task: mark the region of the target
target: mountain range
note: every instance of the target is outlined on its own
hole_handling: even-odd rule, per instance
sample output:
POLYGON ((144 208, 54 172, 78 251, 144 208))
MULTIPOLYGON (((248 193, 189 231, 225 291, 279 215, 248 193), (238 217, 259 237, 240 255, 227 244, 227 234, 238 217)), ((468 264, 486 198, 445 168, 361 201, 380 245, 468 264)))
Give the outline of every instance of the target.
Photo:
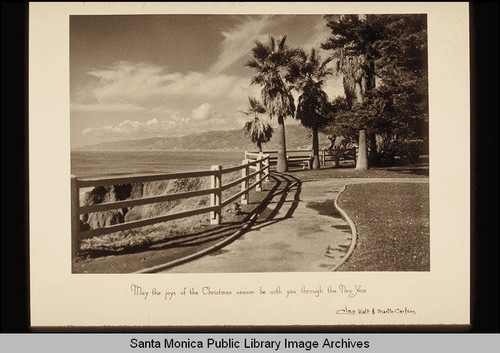
MULTIPOLYGON (((141 139, 114 141, 102 143, 75 148, 76 151, 126 151, 169 150, 238 150, 242 151, 249 150, 256 150, 256 145, 246 138, 242 130, 234 129, 236 130, 216 131, 208 131, 200 134, 188 135, 180 137, 157 137, 141 139)), ((287 149, 311 149, 312 143, 312 138, 311 131, 301 125, 294 125, 285 126, 287 149)), ((276 126, 275 133, 269 142, 263 145, 263 150, 276 150, 278 146, 277 141, 276 126)), ((326 136, 320 133, 320 148, 326 147, 330 144, 326 136)))

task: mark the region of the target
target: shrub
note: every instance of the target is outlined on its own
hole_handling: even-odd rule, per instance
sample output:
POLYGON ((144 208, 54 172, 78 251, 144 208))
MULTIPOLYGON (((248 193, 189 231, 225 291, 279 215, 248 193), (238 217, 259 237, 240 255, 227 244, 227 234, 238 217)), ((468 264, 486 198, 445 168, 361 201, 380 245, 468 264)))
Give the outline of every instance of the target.
POLYGON ((428 146, 424 140, 403 140, 395 139, 393 140, 384 140, 382 147, 379 152, 381 159, 390 164, 394 162, 396 156, 400 157, 400 161, 403 163, 405 162, 414 163, 418 162, 420 154, 428 154, 428 146))

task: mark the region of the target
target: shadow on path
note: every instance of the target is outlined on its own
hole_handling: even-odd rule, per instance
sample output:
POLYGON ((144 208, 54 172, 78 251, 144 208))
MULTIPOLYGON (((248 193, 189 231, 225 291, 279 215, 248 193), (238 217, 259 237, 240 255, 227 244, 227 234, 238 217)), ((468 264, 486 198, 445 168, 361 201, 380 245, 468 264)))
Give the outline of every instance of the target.
POLYGON ((256 225, 252 227, 252 230, 258 230, 289 218, 291 218, 297 207, 300 200, 300 195, 302 187, 302 183, 300 179, 288 174, 274 172, 272 177, 276 182, 275 187, 276 185, 275 191, 269 193, 268 202, 263 203, 263 210, 260 210, 262 220, 256 221, 256 225), (291 203, 285 214, 281 217, 275 218, 286 203, 291 203), (288 196, 292 194, 292 199, 288 196))

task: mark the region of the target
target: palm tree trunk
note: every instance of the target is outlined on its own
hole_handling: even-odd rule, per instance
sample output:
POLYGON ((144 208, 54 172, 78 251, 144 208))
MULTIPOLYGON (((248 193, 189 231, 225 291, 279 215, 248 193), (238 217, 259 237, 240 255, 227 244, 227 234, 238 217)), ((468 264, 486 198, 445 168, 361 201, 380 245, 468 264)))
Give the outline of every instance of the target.
POLYGON ((262 152, 262 143, 259 141, 257 141, 257 145, 259 152, 262 152))
MULTIPOLYGON (((356 164, 356 170, 364 170, 368 169, 368 156, 366 136, 366 130, 367 129, 363 128, 359 130, 358 149, 358 154, 356 164)), ((357 102, 357 104, 364 104, 364 97, 362 88, 361 81, 358 81, 355 86, 355 91, 357 102)))
POLYGON ((335 168, 339 167, 340 163, 340 157, 341 159, 340 155, 335 155, 334 158, 334 168, 335 168))
POLYGON ((375 133, 371 133, 369 134, 370 144, 370 159, 369 161, 371 166, 375 166, 378 165, 378 159, 377 144, 376 135, 375 133))
POLYGON ((287 166, 286 153, 286 148, 285 129, 284 120, 282 116, 281 115, 278 119, 279 128, 278 129, 278 144, 277 167, 277 171, 280 172, 287 172, 288 170, 287 166))
POLYGON ((314 169, 318 169, 320 168, 319 155, 319 142, 318 129, 316 126, 312 128, 313 141, 312 145, 313 153, 313 161, 312 168, 314 169))
POLYGON ((368 169, 367 147, 366 136, 366 129, 360 129, 359 132, 358 150, 358 154, 356 164, 356 170, 364 170, 368 169))

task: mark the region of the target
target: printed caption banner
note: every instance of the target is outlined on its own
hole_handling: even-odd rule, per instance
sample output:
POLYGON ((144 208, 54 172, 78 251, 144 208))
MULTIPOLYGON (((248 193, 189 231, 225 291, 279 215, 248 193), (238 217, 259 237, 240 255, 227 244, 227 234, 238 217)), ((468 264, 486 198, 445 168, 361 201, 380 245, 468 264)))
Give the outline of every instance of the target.
POLYGON ((306 351, 325 352, 338 350, 347 351, 381 352, 387 353, 404 351, 408 353, 425 351, 436 352, 440 351, 467 352, 479 349, 484 352, 489 352, 500 345, 500 335, 473 334, 292 334, 155 334, 6 334, 0 337, 2 349, 7 352, 50 351, 54 353, 67 352, 70 346, 73 353, 102 352, 128 352, 165 350, 173 352, 191 352, 195 351, 212 352, 233 352, 237 351, 252 352, 292 352, 306 351))

